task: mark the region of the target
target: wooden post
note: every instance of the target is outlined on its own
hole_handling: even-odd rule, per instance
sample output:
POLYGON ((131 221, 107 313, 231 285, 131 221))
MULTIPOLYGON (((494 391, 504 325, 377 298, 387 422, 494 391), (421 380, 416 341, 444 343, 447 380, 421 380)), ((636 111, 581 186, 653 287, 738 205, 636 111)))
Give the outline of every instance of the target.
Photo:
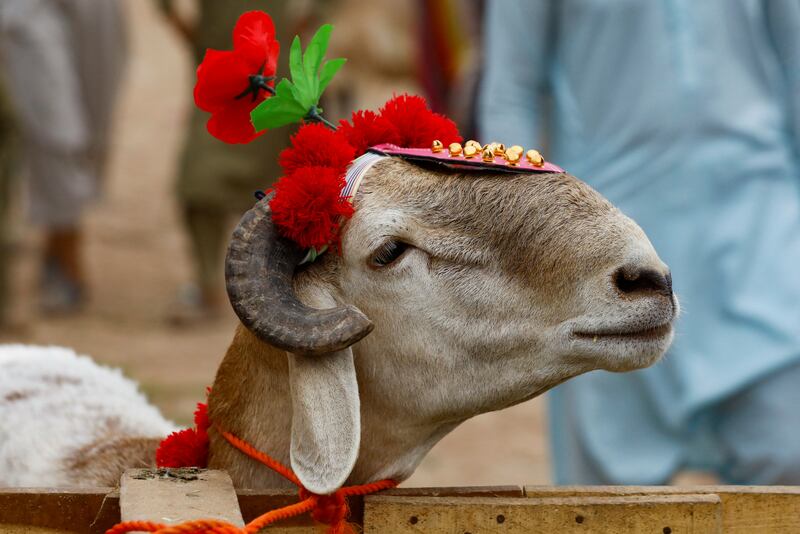
POLYGON ((204 470, 191 468, 171 469, 148 469, 128 469, 121 478, 120 493, 120 513, 122 521, 144 520, 171 525, 198 519, 220 519, 240 527, 244 525, 237 498, 231 479, 224 471, 204 470))

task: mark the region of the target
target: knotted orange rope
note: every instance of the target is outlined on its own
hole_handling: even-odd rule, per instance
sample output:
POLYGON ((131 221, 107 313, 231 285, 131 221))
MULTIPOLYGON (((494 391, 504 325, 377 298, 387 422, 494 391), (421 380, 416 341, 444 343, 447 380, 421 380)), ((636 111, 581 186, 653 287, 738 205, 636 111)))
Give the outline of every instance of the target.
POLYGON ((331 495, 317 495, 306 490, 294 472, 286 466, 232 434, 217 427, 218 432, 232 445, 245 454, 281 475, 299 488, 300 502, 267 512, 241 528, 225 521, 211 519, 190 521, 177 525, 168 525, 147 521, 131 521, 120 523, 108 530, 105 534, 122 534, 139 531, 161 534, 255 534, 264 527, 275 522, 311 512, 313 520, 329 526, 328 534, 346 534, 353 531, 346 522, 349 512, 345 497, 371 494, 386 489, 395 487, 398 483, 389 479, 366 484, 341 488, 331 495))

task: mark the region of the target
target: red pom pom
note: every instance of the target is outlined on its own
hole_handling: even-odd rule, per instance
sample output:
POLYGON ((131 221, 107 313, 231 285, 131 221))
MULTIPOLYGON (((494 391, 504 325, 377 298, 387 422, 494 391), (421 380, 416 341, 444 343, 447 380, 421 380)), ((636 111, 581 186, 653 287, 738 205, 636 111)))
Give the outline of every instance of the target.
POLYGON ((161 442, 156 452, 156 462, 158 467, 168 467, 172 468, 185 467, 206 467, 208 462, 208 435, 200 436, 195 429, 187 429, 178 432, 174 432, 161 442))
POLYGON ((330 244, 335 246, 338 242, 338 232, 342 218, 349 218, 353 212, 353 208, 349 201, 340 197, 341 190, 345 184, 343 173, 344 169, 312 166, 299 168, 292 174, 281 178, 274 186, 276 194, 270 202, 273 220, 283 235, 304 248, 312 247, 318 250, 330 244))
POLYGON ((397 132, 399 138, 397 144, 402 147, 419 148, 428 147, 437 139, 446 144, 463 141, 454 122, 446 117, 429 110, 425 101, 422 97, 405 95, 396 96, 388 101, 380 111, 381 118, 393 125, 397 132))
POLYGON ((330 167, 344 172, 349 164, 355 157, 354 149, 345 138, 321 124, 315 123, 311 123, 303 125, 291 139, 291 147, 283 150, 279 157, 279 162, 284 171, 285 175, 289 176, 300 168, 313 166, 322 167, 330 167))
POLYGON ((355 149, 355 155, 359 156, 365 153, 369 147, 379 144, 388 143, 399 144, 400 138, 397 129, 381 116, 371 111, 357 111, 352 114, 352 125, 345 120, 341 120, 338 132, 347 139, 348 143, 355 149))
POLYGON ((208 416, 207 404, 203 403, 198 403, 194 415, 195 428, 199 436, 207 436, 208 429, 210 428, 210 420, 208 416))
POLYGON ((161 442, 156 452, 156 462, 158 467, 176 468, 181 467, 207 467, 209 444, 208 431, 210 424, 205 403, 198 403, 194 416, 195 428, 182 430, 171 434, 161 442))

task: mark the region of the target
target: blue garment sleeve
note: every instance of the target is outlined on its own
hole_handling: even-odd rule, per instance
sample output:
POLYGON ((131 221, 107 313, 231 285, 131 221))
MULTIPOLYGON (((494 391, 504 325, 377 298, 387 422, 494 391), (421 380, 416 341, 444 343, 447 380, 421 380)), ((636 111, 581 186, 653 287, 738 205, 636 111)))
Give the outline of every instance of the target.
POLYGON ((484 45, 483 70, 477 108, 478 128, 484 142, 495 141, 532 147, 541 145, 542 110, 540 101, 547 74, 547 66, 552 33, 550 12, 552 8, 551 0, 487 0, 484 22, 484 45))
POLYGON ((777 51, 778 57, 788 83, 787 92, 789 100, 790 119, 796 156, 800 159, 800 0, 765 0, 768 27, 777 51))

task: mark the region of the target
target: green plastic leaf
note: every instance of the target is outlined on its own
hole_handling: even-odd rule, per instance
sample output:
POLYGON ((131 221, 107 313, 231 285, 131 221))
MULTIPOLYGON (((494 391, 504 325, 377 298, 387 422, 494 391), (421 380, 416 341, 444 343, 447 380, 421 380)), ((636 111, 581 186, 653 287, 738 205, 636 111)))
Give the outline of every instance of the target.
POLYGON ((319 87, 319 78, 318 73, 327 49, 333 26, 329 24, 324 24, 316 32, 308 46, 303 56, 303 64, 306 77, 311 83, 314 95, 318 98, 321 94, 319 87))
POLYGON ((295 99, 292 82, 284 78, 277 86, 275 95, 265 100, 251 112, 251 119, 257 131, 276 128, 301 121, 309 109, 295 99))
POLYGON ((346 63, 346 58, 336 58, 328 61, 323 65, 317 88, 317 102, 334 76, 342 67, 346 63))
POLYGON ((306 255, 300 262, 301 265, 307 263, 313 262, 322 254, 328 249, 328 245, 324 245, 320 250, 317 250, 313 247, 309 248, 306 255))
POLYGON ((289 63, 291 76, 295 89, 294 91, 296 100, 308 108, 315 103, 314 99, 315 93, 314 88, 314 84, 311 78, 307 77, 303 64, 303 58, 299 36, 296 35, 291 45, 289 63))
POLYGON ((341 68, 346 60, 342 58, 335 59, 323 62, 333 27, 326 23, 316 32, 304 54, 299 36, 295 37, 290 47, 289 62, 291 81, 284 78, 276 87, 276 93, 257 106, 251 113, 251 119, 257 131, 275 128, 307 119, 312 112, 322 112, 317 107, 322 94, 334 76, 341 68))

